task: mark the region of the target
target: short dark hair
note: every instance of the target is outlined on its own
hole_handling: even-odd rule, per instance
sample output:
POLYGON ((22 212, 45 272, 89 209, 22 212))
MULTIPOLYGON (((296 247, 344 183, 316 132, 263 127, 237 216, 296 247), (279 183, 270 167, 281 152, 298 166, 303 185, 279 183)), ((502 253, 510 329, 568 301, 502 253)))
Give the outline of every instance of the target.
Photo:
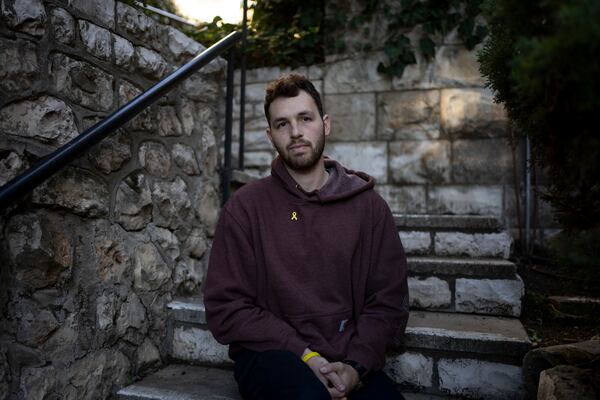
POLYGON ((304 91, 312 97, 316 104, 321 118, 324 116, 323 108, 320 95, 310 80, 303 75, 295 74, 291 74, 287 75, 283 75, 276 80, 269 83, 266 89, 265 102, 264 107, 265 115, 270 127, 270 115, 269 108, 271 103, 278 97, 294 97, 298 96, 300 90, 304 91))

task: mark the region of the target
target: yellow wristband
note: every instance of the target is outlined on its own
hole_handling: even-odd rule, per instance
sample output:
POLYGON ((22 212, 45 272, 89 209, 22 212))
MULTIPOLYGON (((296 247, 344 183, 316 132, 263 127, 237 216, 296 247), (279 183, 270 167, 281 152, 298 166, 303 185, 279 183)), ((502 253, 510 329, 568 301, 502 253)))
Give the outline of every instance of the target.
POLYGON ((317 352, 312 351, 302 357, 302 361, 306 363, 312 358, 318 356, 320 356, 321 355, 317 352))

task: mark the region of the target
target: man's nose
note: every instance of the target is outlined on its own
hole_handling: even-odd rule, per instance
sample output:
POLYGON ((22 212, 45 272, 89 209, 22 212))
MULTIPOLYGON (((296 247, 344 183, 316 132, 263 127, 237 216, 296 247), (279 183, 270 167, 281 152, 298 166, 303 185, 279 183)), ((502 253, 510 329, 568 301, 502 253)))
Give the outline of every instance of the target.
POLYGON ((302 136, 301 130, 300 132, 297 122, 292 122, 291 125, 291 137, 293 138, 297 138, 302 136))

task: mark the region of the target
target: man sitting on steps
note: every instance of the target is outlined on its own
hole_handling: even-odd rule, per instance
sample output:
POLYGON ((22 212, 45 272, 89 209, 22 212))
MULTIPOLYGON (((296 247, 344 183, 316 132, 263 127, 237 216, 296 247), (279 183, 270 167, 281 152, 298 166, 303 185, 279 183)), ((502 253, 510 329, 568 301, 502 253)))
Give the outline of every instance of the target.
POLYGON ((229 345, 230 356, 235 362, 234 375, 244 399, 352 399, 390 400, 403 398, 383 371, 386 348, 404 331, 408 317, 408 296, 406 259, 392 215, 386 203, 373 189, 374 179, 363 172, 354 172, 323 156, 325 141, 331 130, 331 118, 323 112, 320 96, 310 81, 303 76, 292 74, 272 82, 266 90, 265 113, 269 126, 266 133, 279 155, 273 162, 271 176, 248 184, 237 191, 223 208, 217 227, 212 248, 204 293, 208 326, 218 342, 229 345))

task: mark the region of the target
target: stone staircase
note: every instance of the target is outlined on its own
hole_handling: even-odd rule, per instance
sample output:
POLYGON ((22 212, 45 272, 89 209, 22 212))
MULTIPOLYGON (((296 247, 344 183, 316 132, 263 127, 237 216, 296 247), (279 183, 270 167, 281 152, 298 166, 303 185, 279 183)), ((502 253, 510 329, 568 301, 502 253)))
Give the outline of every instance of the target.
MULTIPOLYGON (((520 399, 526 397, 521 373, 522 360, 531 345, 518 318, 520 314, 523 284, 516 272, 516 266, 507 260, 510 250, 510 238, 495 217, 430 215, 400 215, 395 217, 398 230, 408 256, 411 312, 402 349, 388 354, 387 371, 399 384, 407 399, 462 398, 487 399, 520 399)), ((118 392, 118 399, 187 399, 240 399, 231 372, 232 363, 227 356, 227 348, 217 343, 207 329, 203 304, 201 298, 179 298, 170 303, 169 355, 174 364, 118 392)))

